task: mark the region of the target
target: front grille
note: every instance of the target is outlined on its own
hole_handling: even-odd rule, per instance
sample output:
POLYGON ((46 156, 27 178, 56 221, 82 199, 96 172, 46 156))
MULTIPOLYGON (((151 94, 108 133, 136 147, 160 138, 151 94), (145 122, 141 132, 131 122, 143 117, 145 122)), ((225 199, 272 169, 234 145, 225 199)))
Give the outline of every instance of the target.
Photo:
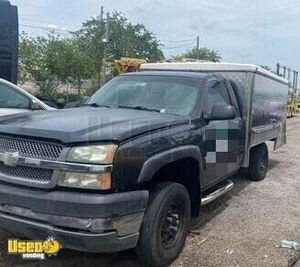
POLYGON ((13 152, 18 151, 22 156, 29 157, 44 159, 57 159, 60 155, 61 151, 63 150, 63 146, 59 144, 55 144, 46 142, 38 141, 23 139, 13 138, 4 136, 0 136, 0 152, 13 152))
MULTIPOLYGON (((38 141, 21 138, 16 138, 0 135, 0 152, 19 152, 20 156, 47 160, 57 160, 60 156, 63 149, 63 145, 58 144, 49 142, 38 141)), ((51 182, 54 171, 48 169, 36 168, 23 166, 19 166, 13 167, 7 166, 0 162, 0 176, 2 176, 2 179, 13 183, 19 183, 31 185, 40 183, 41 184, 48 184, 51 182)))
POLYGON ((11 167, 7 166, 2 163, 0 163, 0 175, 8 176, 9 178, 34 181, 35 182, 46 183, 50 182, 53 174, 53 170, 44 169, 36 168, 21 166, 11 167))

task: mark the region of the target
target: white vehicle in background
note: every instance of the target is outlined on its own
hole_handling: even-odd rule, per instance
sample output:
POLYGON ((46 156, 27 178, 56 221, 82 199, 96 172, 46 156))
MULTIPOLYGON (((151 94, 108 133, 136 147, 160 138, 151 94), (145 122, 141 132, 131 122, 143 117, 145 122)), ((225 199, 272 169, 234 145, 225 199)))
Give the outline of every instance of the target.
POLYGON ((54 109, 38 99, 26 91, 15 85, 5 80, 0 78, 0 116, 15 114, 37 110, 52 110, 54 109))

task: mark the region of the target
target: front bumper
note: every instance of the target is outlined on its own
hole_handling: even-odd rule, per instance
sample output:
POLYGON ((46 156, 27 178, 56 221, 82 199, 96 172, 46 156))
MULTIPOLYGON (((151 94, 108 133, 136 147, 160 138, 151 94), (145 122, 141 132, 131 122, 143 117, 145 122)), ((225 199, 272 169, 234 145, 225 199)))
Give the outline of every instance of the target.
POLYGON ((147 206, 148 200, 148 191, 142 190, 123 193, 103 194, 61 191, 56 191, 50 192, 39 190, 35 190, 0 184, 0 228, 18 236, 33 239, 43 240, 50 236, 54 237, 59 241, 63 248, 67 248, 92 252, 115 252, 135 247, 137 243, 144 212, 147 206))
POLYGON ((1 228, 18 236, 19 237, 25 237, 34 240, 45 240, 49 237, 53 237, 58 240, 62 247, 81 251, 92 252, 116 252, 136 247, 139 237, 139 233, 132 234, 124 237, 119 237, 116 232, 110 232, 99 234, 87 233, 64 230, 56 227, 41 223, 23 219, 0 213, 0 222, 1 228))

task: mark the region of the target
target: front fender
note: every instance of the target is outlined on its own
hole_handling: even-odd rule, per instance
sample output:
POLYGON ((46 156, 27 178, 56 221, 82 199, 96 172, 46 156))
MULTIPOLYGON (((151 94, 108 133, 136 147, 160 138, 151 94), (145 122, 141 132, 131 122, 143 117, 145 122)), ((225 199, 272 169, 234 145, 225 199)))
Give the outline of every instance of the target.
POLYGON ((192 158, 198 161, 199 165, 200 172, 201 174, 203 169, 202 160, 202 156, 199 147, 191 145, 186 146, 182 146, 171 149, 160 153, 153 156, 146 160, 143 166, 138 179, 138 183, 150 182, 152 178, 157 171, 161 168, 167 164, 178 161, 179 160, 188 158, 192 158))

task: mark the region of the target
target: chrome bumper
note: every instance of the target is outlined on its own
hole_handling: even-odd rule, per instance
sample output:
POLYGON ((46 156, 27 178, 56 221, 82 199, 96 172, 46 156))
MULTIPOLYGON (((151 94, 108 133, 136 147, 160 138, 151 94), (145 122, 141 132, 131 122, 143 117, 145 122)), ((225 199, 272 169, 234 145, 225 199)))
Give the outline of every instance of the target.
POLYGON ((134 234, 139 232, 140 227, 142 223, 144 212, 121 216, 105 218, 84 218, 72 217, 42 213, 34 212, 30 209, 9 205, 2 205, 0 208, 0 212, 23 218, 30 219, 37 221, 43 222, 52 225, 72 229, 76 229, 86 231, 92 233, 102 233, 110 231, 113 231, 117 233, 117 236, 122 237, 128 235, 134 234))
POLYGON ((39 190, 16 186, 0 183, 0 228, 9 232, 16 237, 26 237, 32 239, 42 240, 50 236, 56 237, 61 243, 64 248, 68 248, 86 251, 101 252, 109 252, 118 251, 134 247, 137 242, 144 213, 148 204, 149 192, 145 190, 106 194, 53 190, 39 190))
POLYGON ((138 232, 133 234, 122 237, 120 237, 113 231, 111 231, 99 234, 68 230, 53 226, 43 223, 31 221, 21 218, 1 213, 0 214, 0 224, 1 228, 9 232, 15 236, 25 237, 34 240, 45 240, 50 236, 58 240, 62 247, 65 248, 89 252, 104 252, 106 253, 117 252, 133 248, 137 245, 139 234, 138 232))

